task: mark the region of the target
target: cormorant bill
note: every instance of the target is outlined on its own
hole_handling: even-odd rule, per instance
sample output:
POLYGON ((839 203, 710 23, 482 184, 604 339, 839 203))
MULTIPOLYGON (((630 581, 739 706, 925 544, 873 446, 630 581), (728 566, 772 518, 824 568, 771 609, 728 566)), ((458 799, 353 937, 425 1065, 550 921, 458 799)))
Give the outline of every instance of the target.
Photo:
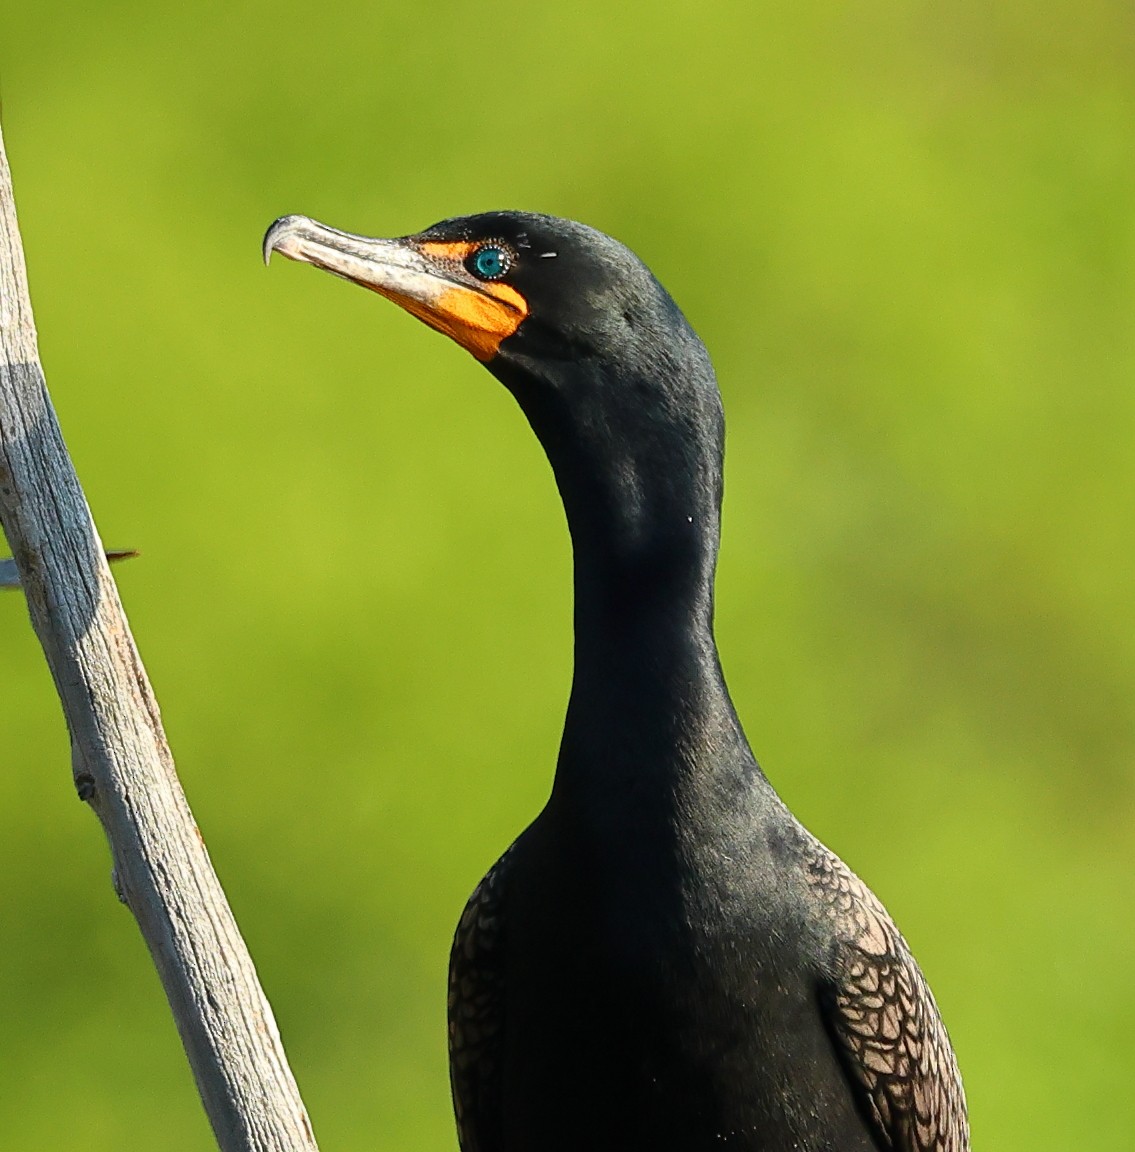
POLYGON ((450 1068, 460 1145, 468 1152, 969 1152, 964 1094, 954 1054, 926 981, 890 916, 861 880, 799 824, 773 790, 751 752, 725 687, 713 633, 713 591, 722 486, 723 419, 715 375, 704 347, 672 299, 638 258, 618 242, 579 223, 528 213, 496 212, 442 222, 417 235, 385 241, 347 234, 296 215, 277 220, 265 237, 263 250, 315 265, 386 296, 472 352, 514 394, 549 457, 567 514, 574 552, 575 670, 552 792, 545 808, 480 882, 459 921, 451 957, 449 993, 450 1068))

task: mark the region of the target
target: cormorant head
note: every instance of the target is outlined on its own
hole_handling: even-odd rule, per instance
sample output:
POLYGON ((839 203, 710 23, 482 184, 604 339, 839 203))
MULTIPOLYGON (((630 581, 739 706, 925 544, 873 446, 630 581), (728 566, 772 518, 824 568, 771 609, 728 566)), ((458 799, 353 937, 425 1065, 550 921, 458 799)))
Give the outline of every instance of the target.
POLYGON ((722 445, 721 403, 706 350, 672 299, 638 257, 616 240, 585 225, 549 216, 509 211, 449 219, 415 235, 392 239, 373 239, 338 231, 299 215, 280 218, 263 239, 266 260, 272 251, 322 268, 386 296, 472 353, 515 394, 551 459, 579 550, 582 537, 600 537, 596 550, 613 559, 654 557, 696 535, 715 553, 722 445))

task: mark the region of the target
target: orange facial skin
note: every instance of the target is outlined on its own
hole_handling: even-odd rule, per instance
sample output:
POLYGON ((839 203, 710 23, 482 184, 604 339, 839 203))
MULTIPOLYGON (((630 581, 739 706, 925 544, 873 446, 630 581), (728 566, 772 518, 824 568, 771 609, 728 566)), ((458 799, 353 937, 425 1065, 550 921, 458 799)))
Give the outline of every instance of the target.
MULTIPOLYGON (((490 361, 497 353, 501 342, 513 334, 528 314, 528 303, 519 292, 503 282, 485 281, 476 288, 455 284, 428 304, 392 295, 388 297, 432 327, 453 339, 482 362, 490 361)), ((423 242, 418 250, 433 262, 463 266, 464 262, 480 245, 474 242, 423 242)))

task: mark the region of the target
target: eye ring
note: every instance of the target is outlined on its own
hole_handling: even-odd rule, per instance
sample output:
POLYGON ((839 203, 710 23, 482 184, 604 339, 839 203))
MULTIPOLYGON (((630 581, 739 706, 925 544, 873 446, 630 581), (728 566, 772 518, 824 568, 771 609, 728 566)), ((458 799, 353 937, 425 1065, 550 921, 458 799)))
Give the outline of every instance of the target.
POLYGON ((479 279, 486 281, 494 281, 502 278, 512 269, 514 258, 509 249, 497 242, 488 242, 476 248, 466 259, 465 266, 470 273, 479 279))

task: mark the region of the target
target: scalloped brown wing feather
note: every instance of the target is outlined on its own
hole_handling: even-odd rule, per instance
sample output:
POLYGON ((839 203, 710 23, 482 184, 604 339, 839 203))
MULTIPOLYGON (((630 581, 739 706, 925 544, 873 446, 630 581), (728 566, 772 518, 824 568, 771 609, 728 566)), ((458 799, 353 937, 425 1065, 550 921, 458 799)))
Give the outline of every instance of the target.
POLYGON ((500 906, 508 872, 509 848, 484 877, 467 902, 455 933, 449 967, 448 1022, 451 1088, 461 1152, 496 1152, 501 1146, 500 1048, 503 1019, 503 925, 500 906))
POLYGON ((836 919, 837 935, 834 982, 825 992, 823 1007, 863 1110, 873 1123, 880 1147, 901 1152, 968 1152, 970 1143, 964 1091, 954 1053, 932 993, 900 932, 876 897, 842 861, 816 841, 809 855, 808 880, 836 919))

